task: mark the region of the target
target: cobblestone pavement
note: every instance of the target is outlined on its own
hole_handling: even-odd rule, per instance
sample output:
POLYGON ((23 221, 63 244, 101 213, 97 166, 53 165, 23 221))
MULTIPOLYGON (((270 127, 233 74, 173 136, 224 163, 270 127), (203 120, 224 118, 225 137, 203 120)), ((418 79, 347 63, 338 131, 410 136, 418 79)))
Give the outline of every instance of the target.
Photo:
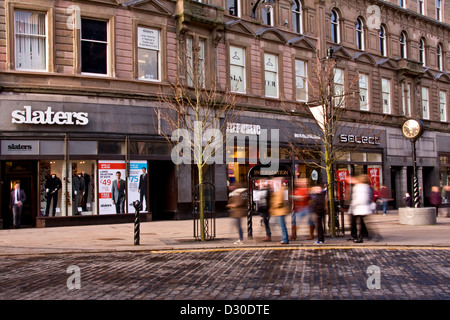
POLYGON ((320 299, 327 300, 391 300, 395 299, 436 300, 450 300, 450 250, 446 248, 381 248, 377 247, 345 248, 309 248, 280 247, 274 248, 209 249, 203 250, 130 252, 40 255, 30 255, 11 257, 1 257, 0 262, 0 300, 122 300, 126 299, 139 300, 251 300, 255 299, 272 300, 320 299))

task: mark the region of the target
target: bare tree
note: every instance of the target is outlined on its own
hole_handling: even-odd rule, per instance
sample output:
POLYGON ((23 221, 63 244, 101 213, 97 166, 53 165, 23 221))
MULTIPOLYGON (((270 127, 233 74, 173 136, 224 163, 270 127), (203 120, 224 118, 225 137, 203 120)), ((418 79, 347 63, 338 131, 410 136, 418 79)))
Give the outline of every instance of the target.
MULTIPOLYGON (((312 71, 311 78, 308 78, 308 103, 291 104, 285 111, 291 115, 291 119, 304 133, 301 137, 291 141, 290 144, 295 156, 312 166, 325 170, 326 174, 329 215, 331 220, 330 227, 332 236, 336 236, 335 214, 334 169, 335 165, 344 155, 362 148, 366 144, 337 144, 338 134, 344 134, 366 138, 375 131, 376 126, 384 120, 385 116, 379 116, 376 120, 371 113, 359 113, 360 103, 359 85, 360 78, 358 74, 346 87, 342 79, 341 70, 336 68, 336 59, 324 59, 316 58, 312 71), (316 130, 318 125, 321 130, 316 130)), ((370 144, 375 141, 366 141, 370 144)))
POLYGON ((160 103, 156 111, 161 123, 166 125, 166 130, 158 129, 160 134, 170 143, 174 145, 172 152, 172 160, 176 163, 194 164, 197 169, 199 188, 199 213, 201 240, 205 242, 205 209, 203 185, 204 181, 204 168, 208 165, 215 163, 224 163, 223 148, 225 141, 225 133, 227 122, 232 121, 237 115, 236 108, 237 96, 227 88, 221 88, 218 79, 213 72, 206 73, 203 47, 193 44, 180 49, 177 54, 178 64, 178 71, 174 81, 166 87, 161 87, 159 97, 160 103))

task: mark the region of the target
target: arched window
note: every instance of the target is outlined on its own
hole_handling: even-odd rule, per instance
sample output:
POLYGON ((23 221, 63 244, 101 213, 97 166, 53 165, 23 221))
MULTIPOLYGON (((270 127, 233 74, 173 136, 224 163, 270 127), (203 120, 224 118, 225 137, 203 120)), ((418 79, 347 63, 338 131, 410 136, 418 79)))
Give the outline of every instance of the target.
POLYGON ((302 13, 302 6, 300 1, 298 0, 294 0, 293 2, 292 11, 293 31, 299 33, 303 33, 302 13))
POLYGON ((386 32, 385 27, 381 25, 380 27, 379 36, 379 46, 380 54, 384 56, 386 56, 387 49, 386 46, 386 32))
POLYGON ((332 40, 334 43, 338 43, 340 42, 339 23, 339 18, 338 13, 334 10, 332 10, 331 13, 331 36, 332 40))
POLYGON ((443 63, 443 56, 442 45, 440 42, 437 47, 437 65, 439 70, 442 71, 444 70, 443 63))
POLYGON ((425 42, 423 38, 421 38, 419 42, 419 60, 421 64, 425 66, 426 62, 425 46, 425 42))
POLYGON ((272 26, 274 26, 274 13, 273 0, 266 0, 265 3, 262 3, 261 10, 261 16, 264 24, 272 26))
POLYGON ((363 23, 361 19, 359 18, 357 18, 356 23, 356 38, 357 48, 360 50, 364 50, 364 36, 363 23))
POLYGON ((400 48, 401 58, 406 59, 407 57, 407 46, 406 42, 407 40, 406 33, 403 31, 402 30, 400 37, 399 42, 400 40, 400 48))

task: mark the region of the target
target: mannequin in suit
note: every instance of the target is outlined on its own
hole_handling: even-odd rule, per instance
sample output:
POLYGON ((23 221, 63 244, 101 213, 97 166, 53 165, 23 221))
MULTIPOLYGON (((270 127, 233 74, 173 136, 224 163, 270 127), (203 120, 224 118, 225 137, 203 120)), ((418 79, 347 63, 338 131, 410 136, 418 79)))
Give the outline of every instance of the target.
POLYGON ((47 180, 45 184, 45 189, 47 196, 47 203, 45 212, 45 216, 49 216, 49 212, 51 203, 53 200, 52 215, 53 216, 55 216, 57 204, 58 196, 58 191, 62 188, 62 184, 60 179, 55 175, 57 174, 52 174, 47 180))
POLYGON ((140 192, 140 197, 141 209, 143 209, 143 199, 145 196, 145 207, 146 205, 145 211, 148 211, 148 187, 147 189, 148 183, 148 178, 147 180, 148 175, 146 171, 146 167, 142 168, 142 173, 140 176, 138 190, 139 194, 140 192))
POLYGON ((26 196, 24 190, 20 189, 20 183, 16 183, 14 187, 14 190, 11 191, 10 196, 10 208, 13 214, 13 224, 15 228, 19 228, 19 227, 21 223, 21 218, 22 214, 23 204, 26 200, 26 196))
POLYGON ((116 213, 125 213, 124 206, 125 208, 125 191, 126 185, 125 180, 121 179, 121 174, 118 170, 118 172, 116 172, 116 177, 117 179, 112 182, 112 186, 111 190, 112 196, 112 203, 115 205, 116 209, 116 213))

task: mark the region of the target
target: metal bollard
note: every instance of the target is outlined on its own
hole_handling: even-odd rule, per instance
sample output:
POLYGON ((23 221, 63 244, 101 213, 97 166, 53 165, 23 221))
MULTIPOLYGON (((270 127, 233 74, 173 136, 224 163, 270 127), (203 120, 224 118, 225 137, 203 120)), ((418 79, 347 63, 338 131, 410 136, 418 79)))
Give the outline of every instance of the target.
POLYGON ((140 201, 138 200, 137 200, 133 202, 133 205, 136 211, 135 213, 134 232, 134 245, 139 245, 140 243, 140 222, 139 213, 141 205, 140 201))

